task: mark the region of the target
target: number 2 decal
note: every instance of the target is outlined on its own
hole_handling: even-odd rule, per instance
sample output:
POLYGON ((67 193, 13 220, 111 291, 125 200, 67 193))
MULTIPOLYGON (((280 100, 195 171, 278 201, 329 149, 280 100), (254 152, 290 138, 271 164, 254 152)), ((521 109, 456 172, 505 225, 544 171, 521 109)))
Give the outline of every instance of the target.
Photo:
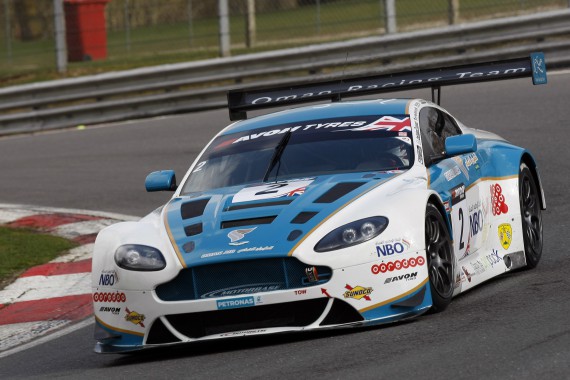
POLYGON ((463 209, 461 208, 459 208, 459 220, 461 223, 461 231, 460 236, 459 249, 462 250, 463 250, 465 243, 464 245, 463 238, 464 220, 464 216, 463 209))
POLYGON ((268 188, 262 191, 255 193, 255 196, 270 194, 277 193, 278 191, 277 189, 288 186, 288 183, 277 183, 270 185, 268 188))
POLYGON ((202 170, 202 169, 207 162, 208 161, 203 161, 199 163, 198 163, 193 171, 193 172, 197 172, 201 170, 202 170))

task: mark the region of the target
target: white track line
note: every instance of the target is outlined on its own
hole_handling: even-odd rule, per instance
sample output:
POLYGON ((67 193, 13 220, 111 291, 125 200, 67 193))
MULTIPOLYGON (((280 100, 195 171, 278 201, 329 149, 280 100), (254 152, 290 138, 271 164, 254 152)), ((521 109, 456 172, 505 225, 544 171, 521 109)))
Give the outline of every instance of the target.
POLYGON ((0 358, 6 357, 13 354, 35 347, 55 339, 59 338, 75 331, 83 328, 93 324, 94 322, 93 318, 91 317, 79 322, 74 324, 66 328, 61 329, 54 332, 50 334, 34 340, 30 342, 5 351, 0 351, 0 358))

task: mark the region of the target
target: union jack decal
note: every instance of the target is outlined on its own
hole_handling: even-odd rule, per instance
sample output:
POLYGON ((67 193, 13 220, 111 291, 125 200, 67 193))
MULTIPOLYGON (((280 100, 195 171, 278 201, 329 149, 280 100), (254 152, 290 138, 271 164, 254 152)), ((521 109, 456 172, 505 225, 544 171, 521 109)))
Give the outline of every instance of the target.
POLYGON ((411 132, 411 122, 409 117, 407 117, 400 119, 390 116, 383 116, 383 117, 365 126, 359 127, 350 130, 353 131, 369 131, 384 130, 392 132, 400 132, 407 131, 411 132))

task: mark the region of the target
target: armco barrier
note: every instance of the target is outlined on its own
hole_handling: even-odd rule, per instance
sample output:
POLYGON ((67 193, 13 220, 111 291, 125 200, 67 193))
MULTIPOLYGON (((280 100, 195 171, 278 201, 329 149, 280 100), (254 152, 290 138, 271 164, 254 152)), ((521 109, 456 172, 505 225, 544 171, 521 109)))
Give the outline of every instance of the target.
POLYGON ((548 68, 570 66, 570 10, 559 10, 534 15, 500 19, 427 30, 266 52, 234 57, 168 65, 18 86, 0 89, 0 134, 31 132, 87 124, 91 124, 226 107, 226 90, 240 86, 282 84, 314 79, 318 76, 349 76, 366 72, 379 73, 516 57, 535 51, 546 52, 548 68))

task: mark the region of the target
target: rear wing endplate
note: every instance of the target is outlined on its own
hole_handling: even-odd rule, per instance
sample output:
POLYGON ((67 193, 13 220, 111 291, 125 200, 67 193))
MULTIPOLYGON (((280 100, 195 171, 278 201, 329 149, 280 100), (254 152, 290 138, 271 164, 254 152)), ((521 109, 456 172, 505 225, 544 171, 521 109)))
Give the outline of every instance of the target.
POLYGON ((439 99, 441 86, 531 77, 534 85, 547 83, 545 60, 543 53, 532 53, 529 57, 440 68, 380 75, 364 76, 323 81, 319 81, 275 87, 262 87, 231 90, 227 93, 230 118, 232 120, 247 119, 247 111, 288 105, 326 100, 337 101, 343 98, 373 94, 424 88, 432 88, 432 99, 437 91, 439 99))

